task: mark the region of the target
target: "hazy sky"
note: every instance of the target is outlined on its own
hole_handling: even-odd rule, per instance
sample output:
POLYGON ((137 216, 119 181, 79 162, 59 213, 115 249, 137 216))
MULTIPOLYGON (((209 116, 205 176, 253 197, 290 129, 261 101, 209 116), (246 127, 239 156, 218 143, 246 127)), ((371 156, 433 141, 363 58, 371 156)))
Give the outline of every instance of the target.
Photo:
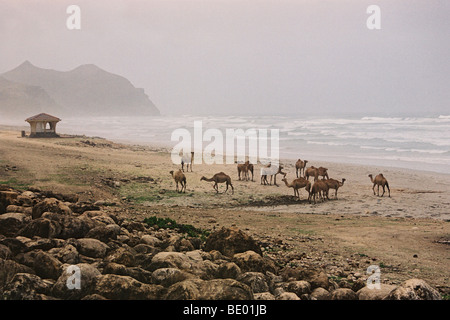
POLYGON ((61 70, 70 70, 82 64, 95 64, 108 71, 125 76, 136 86, 143 88, 163 114, 280 114, 299 113, 307 115, 321 113, 325 115, 356 112, 363 114, 394 114, 403 112, 450 114, 450 1, 446 0, 369 0, 290 0, 220 0, 191 1, 187 0, 104 0, 58 0, 0 0, 0 73, 7 71, 27 60, 40 67, 61 70), (71 3, 81 7, 81 30, 67 30, 66 25, 66 9, 71 3), (370 30, 366 27, 367 7, 373 3, 381 7, 381 30, 370 30))

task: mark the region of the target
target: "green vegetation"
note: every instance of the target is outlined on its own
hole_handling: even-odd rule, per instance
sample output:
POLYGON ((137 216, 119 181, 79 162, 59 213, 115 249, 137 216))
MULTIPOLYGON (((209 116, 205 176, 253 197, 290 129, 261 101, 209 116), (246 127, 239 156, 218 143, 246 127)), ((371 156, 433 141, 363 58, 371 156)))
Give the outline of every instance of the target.
POLYGON ((209 236, 209 231, 197 228, 191 225, 185 224, 178 224, 175 220, 168 218, 158 218, 155 216, 144 219, 144 223, 148 224, 150 226, 156 225, 161 228, 176 229, 183 233, 187 233, 190 237, 198 237, 204 240, 209 236))
POLYGON ((22 190, 23 191, 28 189, 31 185, 30 183, 23 182, 19 181, 15 178, 11 178, 11 179, 4 181, 0 181, 0 185, 7 186, 18 190, 22 190))

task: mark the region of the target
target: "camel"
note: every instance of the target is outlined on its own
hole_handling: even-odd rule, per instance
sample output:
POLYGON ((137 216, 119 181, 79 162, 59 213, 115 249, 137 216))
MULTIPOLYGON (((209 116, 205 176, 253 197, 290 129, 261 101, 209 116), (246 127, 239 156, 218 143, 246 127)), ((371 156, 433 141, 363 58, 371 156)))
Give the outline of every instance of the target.
POLYGON ((296 174, 297 178, 301 177, 302 169, 303 171, 303 178, 305 175, 306 162, 307 164, 308 160, 301 161, 303 160, 299 159, 298 159, 296 163, 295 162, 296 174))
POLYGON ((183 192, 185 193, 186 191, 186 178, 184 174, 182 172, 180 168, 175 174, 174 171, 170 171, 170 173, 175 181, 176 183, 176 191, 180 193, 183 192), (181 189, 179 192, 179 182, 181 185, 181 189))
POLYGON ((308 200, 310 204, 311 202, 311 198, 313 198, 314 202, 315 205, 316 203, 316 195, 323 201, 325 200, 325 196, 329 201, 328 194, 329 188, 327 184, 322 180, 316 180, 312 186, 310 185, 311 189, 306 191, 309 191, 309 195, 308 200))
POLYGON ((249 163, 249 161, 247 161, 243 164, 238 164, 237 168, 238 170, 238 177, 240 181, 241 179, 241 172, 243 175, 243 180, 248 181, 249 179, 249 171, 252 175, 252 177, 251 181, 254 181, 254 177, 253 172, 254 172, 254 168, 253 164, 249 163))
POLYGON ((344 177, 341 182, 335 179, 330 178, 330 179, 325 180, 324 178, 323 181, 328 185, 329 189, 335 189, 335 199, 337 199, 337 193, 338 189, 344 185, 344 183, 346 180, 344 177))
POLYGON ((314 177, 314 181, 317 181, 319 177, 320 176, 325 177, 323 178, 329 179, 329 177, 327 171, 329 169, 322 167, 317 168, 313 166, 312 166, 305 170, 305 178, 309 180, 309 177, 312 176, 314 177))
POLYGON ((390 196, 390 190, 388 182, 384 176, 380 173, 373 179, 372 173, 368 175, 370 179, 373 184, 373 191, 375 196, 376 194, 374 188, 375 190, 375 186, 378 186, 378 193, 377 195, 380 196, 379 194, 380 186, 382 186, 383 190, 381 197, 383 197, 383 196, 385 192, 385 187, 387 187, 389 194, 389 198, 390 196))
POLYGON ((283 180, 286 185, 286 186, 294 189, 294 197, 298 197, 299 201, 300 200, 299 189, 304 188, 309 192, 311 183, 307 180, 305 178, 299 177, 301 178, 294 179, 290 184, 288 183, 286 178, 281 179, 283 180))
POLYGON ((221 173, 217 173, 211 178, 207 178, 203 176, 200 180, 202 181, 203 180, 211 182, 211 181, 215 182, 213 186, 213 187, 216 191, 217 194, 218 192, 218 184, 221 183, 226 183, 226 187, 225 194, 227 191, 229 186, 231 186, 232 190, 232 194, 234 194, 234 188, 231 182, 231 180, 230 176, 229 176, 223 172, 219 172, 221 173))
POLYGON ((275 184, 273 185, 278 186, 276 182, 276 175, 279 174, 283 174, 284 178, 287 174, 282 171, 283 167, 281 165, 279 166, 272 166, 270 162, 268 165, 262 168, 261 169, 261 184, 268 185, 266 184, 271 185, 272 183, 272 177, 275 184), (267 176, 270 176, 270 184, 268 181, 267 176))
POLYGON ((192 151, 190 156, 187 154, 183 154, 181 161, 182 170, 184 173, 184 166, 186 163, 186 172, 188 172, 190 167, 192 173, 192 167, 194 156, 194 151, 193 153, 192 151))

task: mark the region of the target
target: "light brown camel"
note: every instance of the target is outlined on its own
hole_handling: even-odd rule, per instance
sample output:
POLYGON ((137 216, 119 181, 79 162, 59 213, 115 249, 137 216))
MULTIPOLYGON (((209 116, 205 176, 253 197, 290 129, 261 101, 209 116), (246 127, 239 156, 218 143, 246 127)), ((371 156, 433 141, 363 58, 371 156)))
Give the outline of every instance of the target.
POLYGON ((174 171, 170 171, 170 173, 175 181, 176 183, 176 191, 180 193, 183 192, 185 193, 186 191, 186 178, 184 174, 182 172, 180 168, 175 174, 174 171), (181 190, 179 192, 179 182, 181 186, 181 190))
POLYGON ((192 166, 194 158, 194 152, 191 152, 191 155, 185 154, 183 155, 181 161, 182 170, 184 173, 184 165, 186 165, 186 172, 188 172, 190 167, 192 173, 192 166))
POLYGON ((344 185, 344 183, 346 180, 344 177, 341 182, 335 179, 330 178, 330 179, 325 180, 324 178, 323 181, 328 185, 329 189, 335 189, 335 199, 337 199, 337 193, 338 189, 344 185))
POLYGON ((304 188, 309 192, 311 183, 307 180, 305 178, 299 177, 301 178, 294 179, 290 184, 288 183, 286 178, 284 178, 282 179, 287 187, 295 189, 294 190, 294 196, 299 198, 298 199, 300 200, 299 189, 304 188))
POLYGON ((221 173, 217 173, 211 178, 207 178, 203 176, 200 180, 202 181, 203 180, 211 182, 215 182, 213 186, 213 187, 216 191, 217 194, 218 192, 218 184, 221 183, 226 183, 226 187, 225 194, 227 191, 229 186, 231 186, 232 190, 232 194, 234 194, 234 188, 231 182, 231 180, 230 176, 229 176, 223 172, 219 172, 221 173))
POLYGON ((374 191, 376 185, 378 187, 377 192, 379 197, 379 195, 380 186, 382 186, 383 190, 383 192, 381 196, 382 198, 385 192, 385 187, 387 187, 389 194, 389 198, 390 196, 390 190, 388 182, 384 176, 380 173, 373 179, 372 173, 368 175, 370 179, 373 184, 373 188, 374 195, 376 195, 375 190, 374 191))
POLYGON ((322 180, 318 180, 314 182, 315 183, 311 186, 311 190, 307 190, 310 192, 309 195, 308 199, 309 203, 311 203, 311 199, 312 197, 315 205, 316 203, 316 195, 323 201, 325 200, 325 196, 329 201, 328 194, 329 188, 327 184, 322 180))
POLYGON ((243 176, 242 179, 243 180, 248 181, 249 179, 249 172, 251 173, 252 177, 251 181, 254 181, 254 176, 253 171, 254 173, 254 168, 253 164, 249 163, 249 161, 247 161, 243 164, 239 164, 237 165, 238 175, 238 179, 241 180, 241 172, 243 176))
POLYGON ((271 185, 272 183, 272 177, 275 184, 273 185, 278 186, 276 182, 276 175, 279 174, 283 174, 284 178, 286 175, 286 173, 282 171, 283 167, 282 165, 276 166, 272 166, 270 162, 269 164, 261 168, 261 184, 267 185, 271 185), (269 182, 266 176, 270 176, 270 184, 269 182))
POLYGON ((303 172, 303 177, 305 176, 305 172, 306 164, 308 161, 308 160, 301 161, 303 160, 300 159, 299 158, 295 164, 296 172, 297 179, 298 178, 302 176, 302 170, 303 172))
POLYGON ((305 178, 309 180, 310 175, 311 176, 314 177, 314 181, 317 181, 320 175, 321 177, 328 179, 329 177, 327 171, 329 169, 322 167, 317 168, 313 166, 312 166, 305 170, 305 178))

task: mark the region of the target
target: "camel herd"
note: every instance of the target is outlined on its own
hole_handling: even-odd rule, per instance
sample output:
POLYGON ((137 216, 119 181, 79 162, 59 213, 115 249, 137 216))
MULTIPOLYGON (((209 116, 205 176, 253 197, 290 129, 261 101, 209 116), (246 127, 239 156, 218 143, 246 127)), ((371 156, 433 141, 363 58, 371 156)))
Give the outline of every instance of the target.
MULTIPOLYGON (((338 189, 344 185, 346 179, 342 177, 341 181, 328 177, 328 168, 311 166, 306 169, 307 160, 298 159, 295 164, 296 178, 290 182, 286 179, 287 173, 283 172, 283 165, 276 166, 270 163, 262 167, 260 172, 261 178, 260 185, 276 185, 276 176, 279 174, 283 175, 282 180, 287 187, 294 189, 294 196, 300 200, 299 189, 305 189, 308 194, 308 202, 316 204, 316 199, 322 201, 329 200, 329 193, 330 189, 334 189, 334 198, 337 199, 338 189), (309 182, 312 176, 313 182, 309 182)), ((186 172, 193 172, 192 167, 194 153, 192 152, 190 156, 181 158, 181 169, 175 172, 169 171, 176 184, 176 192, 186 192, 186 184, 187 180, 184 171, 184 165, 186 165, 186 172)), ((226 186, 225 194, 231 186, 232 195, 234 191, 231 177, 222 171, 213 175, 211 178, 201 177, 200 181, 214 182, 213 189, 219 194, 218 185, 224 183, 226 186)), ((382 198, 385 193, 386 187, 390 198, 390 190, 388 182, 381 172, 374 179, 372 174, 368 175, 373 184, 372 188, 374 195, 380 196, 380 185, 383 189, 382 198), (378 186, 377 193, 374 188, 378 186)), ((254 181, 254 165, 247 161, 245 163, 237 164, 238 180, 243 181, 249 181, 251 176, 251 181, 254 181)))

